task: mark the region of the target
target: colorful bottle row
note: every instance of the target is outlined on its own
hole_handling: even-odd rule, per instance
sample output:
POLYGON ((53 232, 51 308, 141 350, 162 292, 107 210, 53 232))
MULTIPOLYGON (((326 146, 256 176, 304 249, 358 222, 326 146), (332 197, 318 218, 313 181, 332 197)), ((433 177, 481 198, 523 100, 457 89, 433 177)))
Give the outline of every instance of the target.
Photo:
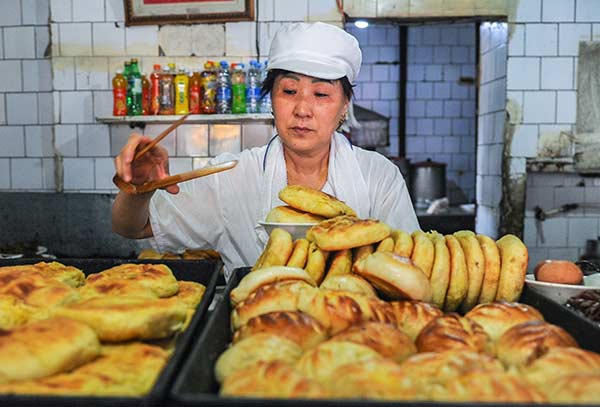
POLYGON ((267 113, 271 111, 270 95, 260 96, 262 84, 267 74, 266 66, 257 61, 250 61, 250 67, 246 72, 244 64, 233 63, 230 68, 226 60, 218 65, 212 61, 207 61, 202 72, 196 70, 190 75, 185 68, 175 69, 175 64, 169 64, 163 68, 157 63, 148 78, 140 73, 137 59, 125 63, 124 69, 118 69, 112 81, 114 98, 113 115, 118 116, 191 114, 267 113))

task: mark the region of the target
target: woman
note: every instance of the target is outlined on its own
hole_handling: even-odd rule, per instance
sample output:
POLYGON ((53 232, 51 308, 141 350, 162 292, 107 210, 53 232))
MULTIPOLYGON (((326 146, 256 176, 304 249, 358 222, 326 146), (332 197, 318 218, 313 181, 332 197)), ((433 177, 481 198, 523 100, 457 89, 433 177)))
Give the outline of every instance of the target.
MULTIPOLYGON (((352 146, 345 137, 335 131, 344 118, 352 96, 352 83, 358 74, 361 62, 361 53, 355 38, 339 28, 323 23, 294 23, 280 29, 273 39, 269 57, 269 73, 262 90, 271 94, 276 133, 267 146, 243 151, 238 154, 223 154, 213 160, 213 164, 234 159, 240 160, 234 169, 151 193, 136 196, 119 192, 113 207, 113 231, 130 238, 153 238, 153 245, 161 252, 194 248, 211 247, 221 252, 228 277, 234 268, 254 264, 268 239, 267 233, 258 224, 273 207, 285 204, 278 199, 278 192, 287 185, 299 184, 322 190, 344 201, 357 212, 359 217, 380 219, 393 227, 411 232, 419 227, 405 183, 397 167, 381 155, 352 146)), ((165 149, 157 146, 146 157, 131 164, 135 151, 149 142, 149 138, 133 134, 115 160, 117 174, 127 182, 139 183, 168 176, 168 156, 165 149)))

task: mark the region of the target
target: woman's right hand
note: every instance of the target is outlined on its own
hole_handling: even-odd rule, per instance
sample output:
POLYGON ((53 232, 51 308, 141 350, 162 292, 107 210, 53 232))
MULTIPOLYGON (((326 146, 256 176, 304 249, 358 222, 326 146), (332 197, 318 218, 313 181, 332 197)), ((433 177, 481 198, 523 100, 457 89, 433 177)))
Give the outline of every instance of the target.
MULTIPOLYGON (((137 160, 133 161, 134 155, 152 141, 149 137, 133 133, 129 138, 127 142, 115 159, 115 164, 116 174, 124 181, 136 185, 140 185, 146 182, 162 179, 169 176, 168 159, 168 153, 166 149, 157 145, 137 160)), ((170 193, 175 194, 179 192, 179 188, 176 184, 165 188, 170 193)))

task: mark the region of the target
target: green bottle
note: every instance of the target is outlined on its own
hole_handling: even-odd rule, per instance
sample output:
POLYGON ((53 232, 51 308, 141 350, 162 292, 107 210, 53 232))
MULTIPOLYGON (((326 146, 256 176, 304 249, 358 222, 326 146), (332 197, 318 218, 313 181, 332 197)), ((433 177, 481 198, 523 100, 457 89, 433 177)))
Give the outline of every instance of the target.
POLYGON ((131 100, 130 110, 128 110, 128 115, 134 116, 143 114, 142 101, 142 78, 139 69, 138 64, 138 60, 134 58, 131 61, 131 70, 130 79, 128 82, 131 86, 131 94, 132 102, 131 100))
POLYGON ((129 115, 131 110, 132 96, 132 87, 130 82, 131 72, 131 66, 130 62, 126 61, 124 64, 124 68, 123 75, 127 83, 126 96, 126 104, 127 114, 129 115))
POLYGON ((232 113, 246 113, 246 80, 244 68, 244 64, 232 64, 232 69, 233 69, 231 78, 232 86, 232 113))

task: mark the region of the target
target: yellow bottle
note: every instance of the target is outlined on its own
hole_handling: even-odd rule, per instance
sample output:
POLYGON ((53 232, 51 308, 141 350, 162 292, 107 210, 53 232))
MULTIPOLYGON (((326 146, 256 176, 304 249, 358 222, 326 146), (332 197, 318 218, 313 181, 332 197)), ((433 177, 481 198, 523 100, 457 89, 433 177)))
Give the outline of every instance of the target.
POLYGON ((188 96, 189 82, 189 78, 185 70, 180 68, 178 73, 175 77, 175 114, 185 114, 189 113, 189 100, 188 96))

